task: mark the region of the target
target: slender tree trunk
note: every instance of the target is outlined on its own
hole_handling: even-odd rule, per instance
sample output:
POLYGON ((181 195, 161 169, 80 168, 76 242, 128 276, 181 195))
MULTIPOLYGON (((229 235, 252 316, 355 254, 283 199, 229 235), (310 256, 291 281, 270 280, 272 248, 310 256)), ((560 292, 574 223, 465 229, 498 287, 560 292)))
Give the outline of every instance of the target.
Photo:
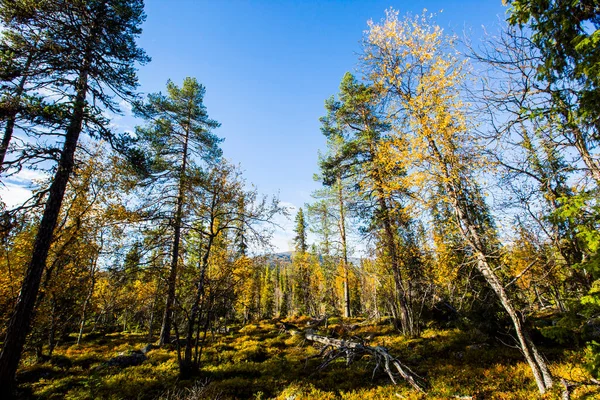
POLYGON ((161 346, 169 342, 173 315, 173 311, 175 304, 175 294, 179 253, 182 220, 183 214, 184 195, 185 189, 185 176, 187 164, 189 135, 189 129, 186 128, 183 149, 182 167, 180 172, 178 193, 174 225, 174 236, 170 269, 168 284, 166 304, 163 319, 159 342, 161 346))
POLYGON ((450 173, 449 164, 438 148, 433 139, 428 138, 429 145, 444 174, 444 185, 458 221, 461 233, 474 252, 477 262, 477 267, 499 299, 505 310, 511 319, 522 352, 531 369, 540 393, 543 394, 553 386, 552 377, 545 361, 530 338, 524 324, 514 307, 502 283, 489 263, 486 246, 478 231, 476 226, 471 220, 463 202, 461 194, 463 190, 461 182, 450 173))
POLYGON ((530 338, 528 333, 524 326, 523 322, 517 312, 514 308, 502 284, 489 264, 483 252, 476 250, 477 264, 478 268, 494 291, 500 300, 502 305, 512 321, 520 347, 531 369, 540 393, 544 393, 552 387, 552 378, 545 361, 530 338))
POLYGON ((388 250, 391 261, 394 281, 395 285, 395 292, 400 310, 399 313, 403 335, 414 336, 415 332, 411 316, 410 307, 406 300, 405 292, 402 280, 396 244, 388 206, 381 190, 379 190, 378 202, 382 216, 382 221, 384 229, 385 242, 388 250))
POLYGON ((378 304, 378 293, 377 288, 379 284, 378 280, 374 279, 373 292, 373 296, 374 314, 376 319, 380 321, 381 317, 380 312, 378 304))
POLYGON ((151 308, 151 310, 148 329, 148 336, 147 341, 148 343, 152 343, 153 333, 154 322, 156 310, 156 306, 160 292, 160 286, 157 282, 156 289, 156 291, 151 308))
POLYGON ((56 301, 55 296, 53 293, 51 303, 52 303, 51 316, 51 323, 49 332, 48 337, 48 357, 51 357, 56 344, 56 301))
POLYGON ((338 201, 340 217, 339 227, 340 229, 340 235, 342 246, 342 251, 344 274, 344 315, 347 319, 351 316, 350 303, 349 273, 348 256, 346 234, 345 213, 342 182, 338 175, 337 183, 338 185, 338 201))
MULTIPOLYGON (((90 286, 82 308, 80 327, 77 339, 77 345, 79 345, 81 341, 87 315, 87 308, 92 298, 95 287, 96 271, 97 263, 100 253, 100 249, 95 257, 91 268, 90 275, 90 286)), ((102 248, 102 234, 101 232, 100 237, 101 244, 100 248, 102 248)))
MULTIPOLYGON (((207 314, 207 317, 206 322, 204 325, 202 341, 202 346, 199 347, 199 330, 197 331, 196 348, 196 353, 194 361, 195 365, 199 366, 201 359, 202 354, 206 340, 208 329, 210 325, 210 321, 212 317, 210 310, 207 314)), ((213 307, 211 306, 210 305, 209 310, 213 307)))
POLYGON ((4 160, 11 140, 15 125, 16 121, 16 112, 11 112, 12 115, 9 116, 6 123, 4 134, 2 141, 0 145, 0 172, 4 172, 5 169, 4 164, 4 160))
MULTIPOLYGON (((596 184, 600 186, 600 164, 598 160, 594 158, 590 152, 588 144, 584 134, 578 126, 571 126, 573 137, 572 143, 579 153, 582 159, 589 171, 596 184)), ((568 113, 564 112, 562 113, 566 118, 570 117, 568 113)))
POLYGON ((74 165, 74 156, 84 117, 85 101, 88 89, 88 73, 90 61, 91 51, 88 51, 76 87, 77 92, 70 123, 66 131, 65 140, 56 172, 50 188, 44 211, 35 240, 31 257, 14 312, 9 323, 6 336, 0 356, 0 397, 9 398, 14 387, 14 380, 25 342, 30 329, 35 304, 42 276, 44 270, 54 231, 58 218, 67 184, 74 165))
POLYGON ((187 379, 195 373, 198 366, 193 363, 193 356, 192 352, 193 348, 192 342, 193 342, 194 327, 201 312, 200 308, 200 304, 204 294, 204 284, 206 271, 208 267, 208 263, 214 238, 211 228, 211 233, 208 238, 208 242, 201 263, 200 275, 196 285, 196 293, 188 322, 187 331, 185 350, 183 359, 180 364, 180 375, 182 379, 187 379))
POLYGON ((93 294, 93 290, 91 287, 90 290, 87 295, 83 305, 82 310, 80 322, 80 327, 77 338, 77 345, 79 345, 81 341, 87 315, 86 313, 88 304, 91 298, 92 292, 93 294))
MULTIPOLYGON (((381 173, 376 164, 373 168, 375 191, 379 208, 380 217, 384 230, 384 239, 390 258, 395 286, 395 294, 400 310, 400 318, 403 335, 414 336, 416 332, 412 318, 411 305, 407 302, 405 289, 403 283, 400 266, 400 262, 396 243, 394 229, 384 190, 384 186, 381 173)), ((370 146, 372 155, 377 154, 376 144, 372 142, 370 146)), ((368 129, 368 125, 364 128, 368 129)))

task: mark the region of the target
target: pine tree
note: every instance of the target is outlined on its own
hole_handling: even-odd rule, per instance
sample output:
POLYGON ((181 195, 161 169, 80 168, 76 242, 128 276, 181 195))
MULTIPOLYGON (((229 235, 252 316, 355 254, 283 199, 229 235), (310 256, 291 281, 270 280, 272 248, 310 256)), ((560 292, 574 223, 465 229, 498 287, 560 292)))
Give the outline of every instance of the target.
MULTIPOLYGON (((349 267, 350 269, 348 258, 349 252, 347 219, 353 202, 350 199, 352 191, 353 179, 349 179, 347 175, 344 180, 342 171, 337 169, 334 171, 324 169, 327 159, 334 159, 339 156, 344 146, 344 138, 336 135, 332 135, 328 139, 327 143, 328 151, 325 155, 320 155, 320 166, 323 174, 329 174, 328 180, 329 184, 322 189, 314 193, 313 197, 320 199, 332 210, 331 214, 335 216, 340 246, 339 255, 343 276, 343 315, 347 318, 351 317, 350 307, 351 299, 350 301, 349 267)), ((323 181, 325 177, 317 175, 314 179, 323 181)))
POLYGON ((337 151, 322 159, 320 164, 324 185, 333 185, 341 180, 352 178, 356 183, 356 194, 362 201, 361 214, 368 223, 365 231, 381 239, 381 251, 390 261, 395 284, 395 295, 402 332, 408 335, 416 335, 418 331, 408 299, 407 281, 403 275, 401 258, 398 240, 398 232, 400 228, 397 222, 404 216, 403 207, 396 199, 403 197, 402 188, 390 187, 391 177, 404 174, 399 164, 388 163, 386 155, 383 151, 389 139, 390 125, 384 118, 381 102, 381 95, 375 86, 359 82, 351 73, 346 73, 341 82, 338 100, 332 97, 326 101, 327 116, 321 118, 323 134, 331 141, 338 140, 340 147, 337 151))
POLYGON ((140 26, 144 18, 142 0, 88 1, 58 0, 51 3, 39 1, 43 12, 22 16, 28 23, 44 32, 48 38, 63 48, 63 58, 50 62, 55 80, 50 83, 68 99, 69 108, 64 129, 64 140, 60 148, 60 157, 48 194, 43 215, 37 233, 31 258, 14 313, 10 321, 0 357, 0 387, 4 396, 9 397, 14 384, 14 378, 29 328, 41 280, 67 184, 75 163, 74 157, 81 132, 86 128, 94 138, 99 136, 114 142, 115 137, 109 129, 107 121, 101 117, 100 104, 115 112, 118 108, 112 100, 114 92, 124 99, 132 99, 137 83, 134 63, 148 61, 143 51, 136 46, 135 39, 141 32, 140 26), (90 95, 94 96, 95 102, 89 101, 90 95))
MULTIPOLYGON (((2 95, 0 102, 0 119, 4 124, 4 131, 2 141, 0 145, 0 172, 6 171, 5 159, 15 128, 25 129, 18 123, 26 121, 37 125, 48 122, 55 116, 48 112, 50 108, 57 112, 55 105, 45 102, 42 96, 34 92, 47 84, 52 68, 48 68, 61 56, 68 53, 67 49, 61 51, 49 40, 39 35, 45 31, 38 26, 42 22, 34 18, 35 14, 42 15, 52 9, 52 5, 42 2, 30 2, 20 1, 16 2, 2 1, 0 5, 0 18, 4 28, 1 33, 0 48, 0 88, 2 95)), ((11 161, 18 169, 24 160, 17 159, 11 161)), ((28 126, 29 130, 38 126, 28 126)))
POLYGON ((182 87, 177 87, 171 80, 167 84, 167 94, 158 93, 149 95, 147 103, 138 106, 136 113, 150 121, 147 126, 136 128, 141 143, 146 145, 145 150, 148 154, 149 161, 150 187, 160 188, 159 196, 164 197, 165 192, 174 191, 175 201, 170 219, 173 227, 173 236, 171 246, 171 261, 168 279, 166 303, 159 343, 163 345, 169 342, 173 315, 178 264, 180 256, 182 222, 184 218, 184 205, 192 184, 198 158, 211 163, 216 162, 222 153, 218 146, 221 140, 211 132, 219 123, 209 118, 204 103, 205 88, 194 79, 189 77, 184 80, 182 87))
POLYGON ((464 77, 463 64, 456 58, 451 39, 444 35, 441 28, 431 23, 426 15, 400 20, 396 11, 389 10, 381 24, 371 23, 366 35, 364 60, 367 74, 374 84, 386 91, 390 104, 389 114, 396 117, 394 139, 389 145, 388 162, 410 165, 411 173, 407 180, 423 197, 425 201, 432 198, 431 190, 442 185, 445 195, 441 200, 447 203, 456 217, 460 234, 468 245, 478 269, 500 301, 511 320, 521 349, 532 371, 540 392, 545 393, 552 385, 552 378, 546 362, 529 336, 522 319, 494 267, 495 258, 494 235, 485 234, 485 225, 490 226, 477 186, 474 174, 476 169, 488 166, 466 117, 466 107, 459 96, 464 77))

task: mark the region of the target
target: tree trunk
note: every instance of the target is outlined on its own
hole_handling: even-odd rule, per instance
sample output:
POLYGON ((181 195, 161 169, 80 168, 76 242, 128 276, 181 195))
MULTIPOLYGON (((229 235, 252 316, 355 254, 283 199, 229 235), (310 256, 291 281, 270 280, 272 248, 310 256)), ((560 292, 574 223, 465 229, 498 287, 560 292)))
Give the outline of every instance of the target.
POLYGON ((51 303, 52 303, 51 316, 51 323, 48 336, 48 357, 51 357, 54 349, 56 345, 56 301, 54 294, 52 294, 52 298, 51 303))
POLYGON ((31 257, 14 312, 10 320, 0 356, 0 397, 9 398, 14 387, 14 380, 25 342, 30 329, 35 304, 42 276, 53 236, 53 232, 57 222, 67 184, 74 165, 74 156, 84 117, 85 101, 88 89, 88 72, 91 53, 88 52, 77 83, 77 91, 70 123, 66 131, 65 140, 56 172, 50 188, 44 211, 35 240, 31 257))
MULTIPOLYGON (((373 172, 374 186, 380 213, 379 217, 383 225, 384 231, 384 241, 389 254, 395 286, 395 297, 399 307, 402 332, 404 335, 415 336, 416 332, 411 314, 411 305, 407 303, 405 291, 401 274, 400 264, 395 237, 394 229, 384 189, 384 185, 381 174, 377 166, 373 166, 373 172)), ((375 144, 371 142, 371 154, 377 154, 375 144)))
POLYGON ((90 300, 92 291, 90 289, 90 291, 86 297, 86 298, 83 305, 82 310, 80 322, 80 328, 78 334, 76 343, 79 345, 81 341, 87 315, 86 313, 88 304, 90 300))
POLYGON ((183 211, 185 185, 185 177, 188 154, 189 130, 186 130, 183 149, 182 167, 180 171, 178 193, 174 225, 174 236, 172 254, 168 284, 166 304, 163 319, 159 342, 160 346, 164 345, 170 341, 170 335, 173 315, 173 311, 175 304, 175 294, 179 253, 181 230, 183 211))
POLYGON ((148 343, 152 343, 154 323, 156 310, 156 306, 160 292, 160 286, 158 282, 156 286, 156 291, 151 308, 151 310, 148 327, 148 336, 147 341, 148 343))
MULTIPOLYGON (((600 164, 597 159, 593 157, 589 150, 588 142, 586 140, 583 132, 581 132, 580 128, 576 126, 571 126, 574 139, 572 142, 574 146, 577 150, 590 173, 597 185, 600 185, 600 164)), ((562 113, 567 117, 569 117, 567 113, 562 113)))
POLYGON ((480 251, 476 250, 477 264, 479 270, 492 288, 500 300, 505 310, 511 319, 522 351, 531 369, 539 389, 542 394, 552 387, 552 378, 545 361, 530 338, 528 333, 525 328, 521 319, 514 308, 502 284, 487 261, 485 255, 480 251))
POLYGON ((406 301, 405 291, 402 280, 396 244, 388 206, 380 188, 378 201, 382 215, 382 220, 384 228, 385 242, 391 259, 392 269, 395 286, 395 292, 398 305, 402 331, 404 335, 415 336, 416 332, 411 315, 410 305, 406 301))
POLYGON ((348 318, 351 316, 350 303, 349 272, 348 256, 346 236, 345 213, 342 182, 338 175, 337 183, 338 185, 338 201, 340 217, 339 227, 340 229, 340 235, 342 247, 343 264, 344 272, 344 317, 348 318))
POLYGON ((100 235, 100 240, 101 244, 97 254, 94 258, 90 273, 90 286, 82 308, 80 327, 77 339, 77 345, 79 345, 81 341, 87 315, 87 308, 90 302, 94 292, 95 287, 96 271, 97 263, 103 243, 102 236, 102 232, 100 235))
POLYGON ((193 361, 193 356, 192 352, 193 348, 192 342, 193 342, 194 327, 201 312, 200 308, 200 304, 204 294, 204 281, 214 237, 211 226, 211 233, 208 238, 208 242, 201 263, 201 269, 198 281, 196 285, 196 293, 188 322, 186 341, 184 356, 180 363, 180 377, 183 379, 188 379, 197 371, 198 367, 193 361))
POLYGON ((531 369, 540 393, 544 394, 553 384, 551 375, 545 361, 530 338, 521 319, 517 313, 502 283, 489 263, 486 246, 477 229, 476 225, 472 222, 462 199, 463 186, 459 179, 451 174, 449 165, 432 138, 428 138, 429 145, 444 174, 444 185, 448 194, 450 204, 453 208, 456 216, 461 234, 474 252, 477 262, 477 267, 499 299, 505 310, 511 319, 521 349, 531 369))

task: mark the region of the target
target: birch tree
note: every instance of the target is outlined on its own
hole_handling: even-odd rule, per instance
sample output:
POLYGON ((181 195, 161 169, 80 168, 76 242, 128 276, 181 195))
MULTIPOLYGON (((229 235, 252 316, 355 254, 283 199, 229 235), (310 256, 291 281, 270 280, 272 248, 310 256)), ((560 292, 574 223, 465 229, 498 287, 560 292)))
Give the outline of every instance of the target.
POLYGON ((496 294, 513 324, 519 345, 532 371, 540 393, 545 393, 552 385, 552 378, 548 366, 527 332, 522 315, 515 307, 502 281, 495 271, 495 250, 493 241, 479 220, 482 204, 477 195, 477 186, 474 175, 478 168, 486 167, 486 160, 480 157, 482 153, 467 117, 467 105, 462 103, 460 89, 464 79, 464 63, 459 60, 452 46, 452 40, 424 14, 400 20, 396 11, 390 9, 382 23, 370 23, 365 39, 363 60, 365 71, 375 86, 381 88, 390 99, 389 113, 394 125, 394 139, 389 145, 386 160, 390 163, 401 162, 410 166, 406 179, 415 191, 422 194, 419 198, 432 199, 431 189, 441 184, 446 194, 437 200, 449 204, 455 214, 459 230, 472 251, 478 269, 496 294))

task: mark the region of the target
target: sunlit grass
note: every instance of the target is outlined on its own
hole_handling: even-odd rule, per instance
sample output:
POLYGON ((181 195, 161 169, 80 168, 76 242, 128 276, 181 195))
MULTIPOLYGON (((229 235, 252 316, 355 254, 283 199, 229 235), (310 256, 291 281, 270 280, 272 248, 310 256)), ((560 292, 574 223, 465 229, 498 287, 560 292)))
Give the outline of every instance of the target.
MULTIPOLYGON (((342 327, 354 324, 352 335, 363 338, 371 345, 384 346, 426 380, 429 386, 427 396, 418 393, 402 382, 395 387, 380 370, 374 374, 371 360, 364 358, 348 366, 344 360, 338 360, 320 371, 319 350, 300 336, 293 336, 281 331, 275 321, 263 321, 243 327, 232 326, 230 333, 209 335, 209 345, 204 349, 201 375, 196 382, 179 380, 176 351, 168 348, 154 349, 148 353, 148 359, 138 366, 122 368, 106 366, 106 361, 120 353, 139 349, 145 345, 145 336, 127 333, 85 338, 81 345, 71 344, 59 346, 50 361, 36 364, 31 356, 18 374, 23 388, 39 399, 190 399, 194 398, 245 399, 342 399, 347 400, 370 399, 438 399, 461 398, 486 399, 535 399, 540 398, 528 367, 518 350, 506 346, 476 330, 463 331, 456 329, 439 330, 425 329, 419 338, 408 338, 398 335, 391 325, 359 324, 361 320, 345 321, 331 319, 327 327, 321 327, 320 334, 335 335, 342 331, 342 327)), ((584 350, 565 350, 547 349, 553 358, 550 362, 553 374, 574 381, 590 379, 583 367, 584 350)), ((595 387, 581 387, 573 391, 572 398, 592 398, 600 394, 595 387)), ((560 399, 560 387, 556 387, 545 399, 560 399)), ((299 318, 289 322, 303 328, 307 319, 299 318)))

